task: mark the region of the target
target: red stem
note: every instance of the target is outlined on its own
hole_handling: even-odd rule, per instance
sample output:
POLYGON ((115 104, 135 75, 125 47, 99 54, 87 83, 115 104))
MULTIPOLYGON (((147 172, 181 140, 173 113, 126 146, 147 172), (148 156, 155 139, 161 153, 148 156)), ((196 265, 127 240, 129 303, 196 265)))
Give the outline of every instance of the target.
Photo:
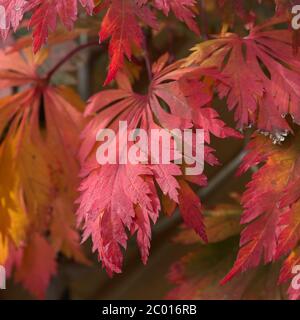
POLYGON ((144 59, 145 58, 146 69, 147 67, 148 78, 151 83, 152 79, 152 71, 151 64, 149 56, 148 51, 145 51, 144 55, 145 55, 144 59))
POLYGON ((144 58, 147 71, 149 81, 151 82, 152 80, 152 70, 150 58, 147 44, 147 40, 146 33, 144 39, 143 43, 144 57, 144 58))
POLYGON ((94 41, 84 44, 83 44, 77 47, 71 51, 54 66, 47 74, 45 78, 47 82, 49 82, 51 78, 58 69, 71 58, 77 53, 82 50, 88 48, 92 46, 99 45, 99 43, 98 41, 94 41))
POLYGON ((208 26, 207 19, 206 15, 205 8, 203 1, 204 0, 199 0, 198 4, 199 4, 200 15, 201 23, 201 34, 204 40, 208 40, 209 39, 208 30, 208 26))

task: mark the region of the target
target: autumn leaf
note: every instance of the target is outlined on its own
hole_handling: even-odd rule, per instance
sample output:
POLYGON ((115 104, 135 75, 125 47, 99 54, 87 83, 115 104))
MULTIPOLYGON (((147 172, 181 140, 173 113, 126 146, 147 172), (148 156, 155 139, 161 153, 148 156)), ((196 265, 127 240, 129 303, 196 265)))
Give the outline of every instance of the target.
MULTIPOLYGON (((58 15, 63 25, 70 31, 74 26, 75 21, 77 20, 78 10, 78 0, 48 0, 44 1, 38 0, 29 1, 27 10, 34 10, 30 20, 29 26, 33 28, 33 49, 35 53, 47 42, 49 31, 53 32, 56 28, 57 24, 57 17, 58 15)), ((94 6, 93 1, 89 0, 80 1, 82 5, 86 7, 87 11, 91 14, 94 6)))
POLYGON ((0 71, 1 77, 0 84, 1 88, 17 86, 21 89, 18 93, 0 99, 0 134, 1 138, 0 153, 1 170, 6 170, 4 175, 7 180, 3 181, 0 188, 1 208, 1 246, 3 250, 1 256, 2 262, 10 261, 15 252, 24 252, 24 256, 17 265, 16 280, 22 282, 27 289, 37 296, 42 297, 50 279, 55 270, 49 265, 50 270, 44 269, 39 261, 40 250, 53 251, 53 262, 56 253, 62 252, 67 256, 83 263, 88 263, 79 246, 79 236, 75 228, 74 204, 78 179, 79 165, 76 159, 80 133, 84 122, 80 110, 82 106, 79 99, 71 90, 64 87, 51 87, 39 76, 38 69, 48 56, 46 51, 34 56, 29 48, 20 53, 16 52, 8 54, 1 50, 0 55, 1 64, 0 71), (31 238, 31 233, 42 234, 48 234, 50 239, 44 240, 43 248, 38 247, 37 240, 31 238), (33 273, 28 271, 27 253, 35 259, 37 266, 33 273))
POLYGON ((300 237, 300 217, 299 204, 300 194, 297 186, 299 185, 299 146, 296 142, 299 137, 299 133, 284 145, 274 145, 268 138, 261 136, 257 136, 250 143, 248 147, 249 152, 245 158, 239 172, 243 172, 254 166, 261 165, 257 172, 253 174, 252 181, 247 185, 247 189, 242 198, 242 203, 244 208, 241 223, 246 225, 241 235, 240 248, 236 261, 232 269, 223 280, 222 283, 226 283, 236 275, 249 269, 257 266, 262 262, 266 264, 290 253, 298 244, 300 237))
POLYGON ((177 18, 181 21, 185 22, 186 24, 191 30, 197 34, 199 34, 199 28, 196 22, 195 21, 196 14, 193 8, 195 8, 197 4, 197 0, 183 0, 185 1, 179 0, 154 0, 154 5, 157 9, 161 10, 167 17, 169 14, 171 10, 177 18))
POLYGON ((56 272, 55 251, 45 239, 45 238, 38 234, 34 234, 30 236, 28 245, 24 248, 20 248, 16 251, 12 253, 12 257, 10 259, 8 269, 16 264, 16 268, 14 276, 15 280, 20 283, 30 292, 40 299, 44 299, 46 290, 48 286, 50 279, 56 272))
POLYGON ((19 25, 23 18, 24 13, 27 2, 26 0, 0 0, 0 4, 5 10, 5 18, 6 27, 5 29, 1 28, 0 35, 1 33, 2 37, 6 38, 11 27, 15 32, 16 32, 19 25))
POLYGON ((188 245, 193 244, 188 254, 184 256, 177 262, 172 265, 168 274, 168 278, 170 282, 174 287, 167 295, 166 299, 219 300, 227 300, 278 299, 280 296, 280 290, 276 283, 276 278, 278 274, 278 266, 273 266, 263 267, 258 270, 251 271, 244 275, 238 277, 230 283, 222 287, 218 282, 234 259, 234 254, 237 249, 237 236, 239 232, 239 219, 242 209, 237 205, 221 205, 204 212, 205 219, 205 223, 210 240, 208 245, 201 244, 191 233, 186 230, 181 231, 176 238, 176 242, 188 245), (219 232, 216 232, 216 227, 219 232))
MULTIPOLYGON (((95 158, 96 148, 95 137, 100 129, 109 128, 118 132, 118 137, 122 140, 127 138, 118 127, 120 121, 127 121, 128 130, 141 128, 150 134, 151 129, 164 128, 168 130, 194 128, 206 128, 210 122, 210 131, 206 134, 205 141, 210 142, 210 132, 223 138, 227 136, 240 137, 235 131, 226 127, 224 123, 218 118, 216 112, 208 106, 212 98, 210 86, 198 80, 203 76, 214 78, 215 74, 213 70, 195 69, 180 69, 180 62, 166 67, 168 56, 164 55, 153 66, 153 77, 146 95, 138 94, 132 91, 131 85, 126 76, 120 75, 118 79, 119 88, 100 92, 91 98, 85 112, 87 116, 94 116, 82 134, 83 139, 80 155, 82 163, 82 175, 83 179, 80 189, 82 194, 78 201, 80 205, 78 212, 78 221, 83 224, 85 240, 91 235, 94 245, 93 249, 98 251, 99 257, 109 274, 121 272, 123 258, 121 247, 126 248, 127 238, 126 228, 133 233, 137 232, 137 240, 141 253, 143 262, 146 263, 149 253, 151 233, 151 222, 156 223, 161 208, 159 196, 155 186, 157 184, 162 193, 169 198, 171 202, 178 204, 185 223, 192 228, 206 241, 206 237, 201 216, 201 205, 199 199, 185 181, 178 182, 177 177, 182 176, 181 168, 173 163, 167 165, 157 164, 148 165, 138 164, 106 164, 100 167, 95 158), (164 109, 159 98, 168 106, 169 112, 164 109)), ((207 146, 205 160, 212 165, 219 163, 212 153, 212 149, 207 146)), ((191 182, 202 185, 204 180, 200 177, 191 182)))
POLYGON ((276 7, 276 11, 278 15, 285 14, 291 15, 291 10, 293 6, 297 5, 300 3, 299 0, 275 0, 276 7))
POLYGON ((154 28, 157 26, 155 15, 153 13, 148 7, 143 5, 139 6, 135 1, 129 0, 113 0, 111 1, 105 1, 103 5, 99 8, 108 7, 107 12, 102 22, 99 34, 100 43, 102 42, 109 38, 110 38, 109 51, 111 62, 105 84, 110 83, 115 77, 119 69, 123 67, 124 61, 124 55, 130 60, 132 55, 132 46, 134 45, 142 50, 144 38, 143 32, 139 24, 139 19, 144 23, 154 28))
POLYGON ((297 266, 299 266, 300 264, 300 250, 299 246, 292 251, 286 260, 285 260, 280 273, 279 284, 285 283, 289 281, 291 281, 290 288, 289 286, 288 293, 290 299, 295 300, 299 300, 300 298, 300 291, 296 289, 292 286, 294 281, 298 282, 296 277, 298 273, 298 269, 297 266), (293 272, 295 268, 297 268, 295 272, 293 272))
MULTIPOLYGON (((78 0, 8 0, 1 0, 0 4, 4 7, 6 15, 6 28, 0 32, 4 38, 6 38, 11 28, 16 32, 26 12, 31 12, 31 18, 28 26, 33 28, 33 48, 35 53, 47 42, 49 31, 54 32, 57 26, 57 20, 58 16, 63 25, 70 31, 74 26, 75 21, 77 20, 78 10, 78 0)), ((79 0, 79 1, 89 14, 91 15, 95 6, 93 0, 79 0)))
MULTIPOLYGON (((108 84, 114 79, 119 69, 123 67, 125 55, 130 61, 132 54, 132 46, 143 49, 143 45, 144 37, 140 22, 155 29, 159 26, 155 14, 147 2, 149 1, 127 0, 106 0, 97 5, 95 5, 93 0, 80 0, 81 5, 86 8, 87 14, 92 14, 95 8, 95 14, 105 9, 106 13, 101 25, 101 29, 99 33, 100 43, 110 38, 109 52, 111 59, 108 75, 105 83, 108 84)), ((48 0, 44 1, 38 0, 15 0, 11 2, 6 1, 3 6, 7 9, 8 17, 8 25, 5 31, 6 37, 11 26, 16 31, 25 13, 28 12, 32 13, 30 18, 29 27, 33 29, 33 49, 35 53, 39 51, 44 44, 46 44, 50 33, 56 30, 58 22, 58 18, 64 27, 71 32, 78 17, 78 0, 48 0)), ((190 29, 197 33, 199 32, 195 19, 195 14, 192 10, 195 4, 194 0, 179 1, 175 0, 162 1, 156 0, 153 6, 167 15, 172 11, 178 19, 186 23, 190 29)))
MULTIPOLYGON (((223 204, 215 206, 214 208, 206 208, 204 212, 205 223, 208 243, 217 243, 223 241, 227 239, 235 236, 239 234, 241 228, 239 223, 239 219, 241 214, 241 209, 240 205, 236 204, 223 204)), ((191 229, 186 228, 188 227, 183 227, 178 234, 175 239, 176 243, 189 244, 194 244, 199 243, 199 237, 195 236, 191 229)))
MULTIPOLYGON (((224 22, 223 29, 226 29, 234 23, 235 17, 236 16, 240 18, 243 22, 249 26, 249 25, 254 23, 255 19, 255 15, 253 11, 248 11, 245 7, 245 2, 247 1, 241 0, 218 0, 218 4, 221 10, 222 10, 223 18, 224 22)), ((259 3, 260 0, 258 0, 259 3)))
MULTIPOLYGON (((0 264, 5 265, 9 275, 37 297, 44 298, 48 286, 57 269, 57 258, 63 256, 86 265, 90 264, 79 243, 91 237, 92 247, 109 275, 122 272, 124 254, 130 238, 135 237, 143 263, 147 263, 151 244, 152 228, 163 212, 169 217, 179 212, 185 226, 176 240, 193 246, 189 254, 173 266, 170 276, 175 287, 168 297, 198 299, 274 299, 283 298, 279 291, 281 285, 288 286, 289 299, 300 299, 295 284, 299 262, 300 225, 299 156, 300 94, 299 31, 292 29, 292 6, 299 4, 298 0, 253 1, 235 0, 198 1, 194 0, 0 0, 0 9, 5 10, 5 25, 0 32, 4 41, 0 43, 0 221, 0 264), (213 148, 215 138, 243 138, 242 134, 227 126, 217 109, 222 99, 228 108, 222 111, 222 117, 230 118, 233 112, 237 128, 254 134, 248 145, 239 173, 251 170, 252 178, 239 202, 244 207, 221 205, 205 212, 198 191, 209 183, 206 174, 190 175, 193 155, 185 156, 180 148, 181 132, 188 131, 194 140, 188 147, 192 154, 203 150, 204 160, 195 160, 200 169, 220 164, 213 148), (62 67, 76 54, 92 46, 108 48, 109 62, 105 85, 110 85, 107 90, 89 86, 85 72, 72 73, 73 88, 65 86, 70 82, 62 67), (150 153, 150 132, 163 129, 171 145, 158 144, 170 153, 170 161, 166 165, 150 153), (86 82, 83 92, 96 92, 85 105, 74 91, 75 85, 82 89, 82 82, 86 82), (200 42, 184 60, 178 60, 193 41, 200 42), (116 158, 116 164, 99 164, 99 156, 116 158), (118 134, 111 140, 102 140, 104 128, 118 134), (64 55, 70 39, 81 43, 64 55), (129 164, 126 153, 130 148, 138 160, 129 164), (205 132, 200 146, 195 142, 200 128, 205 132), (127 132, 136 129, 130 140, 127 132), (63 77, 53 77, 59 69, 63 77), (172 54, 161 56, 167 49, 172 54), (146 144, 141 143, 146 132, 146 144), (240 245, 236 241, 240 232, 240 245)), ((94 68, 96 54, 87 54, 84 66, 94 68)), ((101 64, 97 74, 104 73, 107 66, 101 64)))
POLYGON ((16 145, 13 143, 2 143, 0 147, 0 171, 2 179, 0 186, 0 260, 0 264, 4 264, 8 257, 9 253, 9 246, 12 242, 15 246, 20 246, 25 236, 27 229, 27 225, 28 223, 24 206, 19 196, 19 178, 11 179, 14 175, 14 168, 10 165, 13 161, 13 149, 16 145))
POLYGON ((220 38, 204 42, 195 47, 192 54, 186 60, 187 65, 200 65, 204 67, 218 67, 228 80, 227 86, 221 83, 218 89, 221 98, 227 97, 228 110, 235 110, 235 119, 240 128, 254 124, 261 131, 270 133, 279 142, 291 129, 284 118, 287 114, 291 115, 296 123, 300 123, 298 86, 299 82, 299 58, 293 54, 292 37, 288 30, 279 30, 265 31, 258 27, 254 27, 248 36, 242 38, 234 34, 227 34, 220 38))
MULTIPOLYGON (((105 84, 110 83, 115 77, 117 73, 123 66, 125 55, 130 61, 132 56, 132 46, 145 51, 144 42, 144 35, 139 22, 141 21, 145 26, 149 26, 154 29, 158 29, 158 22, 155 14, 148 5, 149 0, 112 0, 110 1, 105 1, 97 8, 96 12, 100 12, 103 8, 107 8, 106 14, 103 20, 99 34, 100 42, 110 38, 109 53, 111 60, 108 73, 105 84)), ((183 1, 173 0, 169 0, 165 1, 155 0, 153 4, 155 8, 162 11, 166 16, 172 10, 178 19, 185 22, 194 33, 199 33, 199 30, 195 21, 194 22, 195 15, 191 9, 195 4, 195 0, 187 0, 183 1)))

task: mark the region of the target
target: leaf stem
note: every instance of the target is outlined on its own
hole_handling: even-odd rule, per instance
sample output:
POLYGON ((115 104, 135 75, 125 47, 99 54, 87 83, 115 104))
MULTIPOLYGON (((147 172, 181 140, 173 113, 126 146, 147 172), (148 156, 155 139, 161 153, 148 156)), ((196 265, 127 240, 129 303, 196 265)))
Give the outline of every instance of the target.
POLYGON ((151 83, 152 79, 152 70, 150 61, 149 57, 148 52, 145 52, 145 58, 144 56, 146 65, 149 80, 151 83))
POLYGON ((205 10, 205 6, 203 2, 203 0, 199 0, 198 5, 200 11, 201 27, 201 33, 204 40, 208 40, 209 39, 208 30, 208 26, 206 14, 205 10))
POLYGON ((148 78, 151 83, 152 79, 152 70, 151 63, 150 59, 149 54, 147 43, 147 36, 145 31, 145 37, 143 43, 144 54, 144 58, 146 66, 148 77, 148 78))
POLYGON ((82 50, 83 50, 92 46, 100 45, 98 41, 94 41, 92 42, 86 43, 79 46, 75 48, 71 51, 56 64, 47 74, 45 78, 46 81, 49 82, 56 71, 64 64, 76 54, 82 50))

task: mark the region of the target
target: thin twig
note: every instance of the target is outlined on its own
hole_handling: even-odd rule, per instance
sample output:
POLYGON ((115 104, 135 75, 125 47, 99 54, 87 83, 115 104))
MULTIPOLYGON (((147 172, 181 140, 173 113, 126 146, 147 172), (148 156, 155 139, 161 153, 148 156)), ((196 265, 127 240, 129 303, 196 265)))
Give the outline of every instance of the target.
POLYGON ((151 63, 149 57, 148 52, 145 52, 145 62, 147 70, 148 76, 150 83, 152 80, 152 72, 151 63))
POLYGON ((201 26, 201 34, 204 40, 208 40, 209 38, 208 31, 208 27, 206 14, 204 5, 203 0, 199 0, 198 4, 200 12, 201 26))
POLYGON ((98 41, 95 41, 84 44, 83 44, 77 47, 71 51, 54 66, 47 74, 45 78, 46 81, 49 82, 51 78, 57 70, 71 58, 80 51, 90 47, 93 46, 99 45, 99 43, 98 41))
POLYGON ((151 83, 152 79, 152 70, 150 58, 147 44, 147 38, 145 35, 143 44, 144 54, 144 58, 148 75, 148 78, 151 83))

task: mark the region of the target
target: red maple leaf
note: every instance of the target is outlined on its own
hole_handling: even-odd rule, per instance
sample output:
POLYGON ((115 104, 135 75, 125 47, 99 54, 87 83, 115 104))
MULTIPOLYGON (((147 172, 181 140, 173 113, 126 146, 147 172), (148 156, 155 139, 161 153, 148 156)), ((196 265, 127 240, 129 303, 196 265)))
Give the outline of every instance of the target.
POLYGON ((6 38, 11 27, 16 32, 19 25, 23 18, 25 8, 27 4, 27 0, 0 0, 0 4, 5 10, 5 20, 6 26, 5 30, 1 29, 1 33, 4 38, 6 38))
MULTIPOLYGON (((78 0, 30 0, 27 7, 27 11, 34 10, 30 21, 29 26, 33 28, 33 48, 35 53, 47 42, 49 31, 53 32, 56 28, 58 15, 63 25, 69 30, 73 29, 74 23, 77 19, 78 11, 78 0)), ((94 7, 93 0, 80 0, 81 4, 86 7, 87 11, 91 14, 94 7)))
MULTIPOLYGON (((227 136, 239 136, 234 130, 225 127, 224 123, 217 118, 217 114, 207 106, 211 102, 212 94, 208 86, 198 80, 202 76, 214 77, 216 73, 212 70, 194 69, 180 69, 181 62, 165 67, 169 56, 163 56, 153 67, 154 76, 149 86, 149 92, 145 95, 138 94, 133 91, 127 78, 123 75, 119 77, 119 89, 103 91, 91 98, 86 110, 86 115, 92 115, 97 113, 87 126, 82 135, 83 141, 80 155, 83 163, 82 176, 84 178, 80 188, 82 194, 79 200, 80 206, 78 213, 79 222, 84 226, 84 239, 91 236, 93 240, 94 250, 98 251, 99 257, 109 274, 121 272, 123 258, 121 247, 126 248, 127 238, 126 228, 133 233, 137 232, 137 239, 141 252, 143 262, 146 263, 149 252, 151 233, 151 222, 155 223, 161 210, 159 196, 154 183, 156 182, 160 189, 172 202, 180 203, 180 210, 186 224, 194 229, 202 238, 206 239, 201 214, 201 206, 200 201, 186 182, 177 180, 182 174, 180 167, 173 163, 167 165, 155 164, 151 165, 141 164, 108 164, 101 166, 96 163, 95 154, 96 149, 95 137, 98 131, 108 127, 117 131, 119 121, 127 121, 129 130, 139 127, 149 132, 154 128, 165 128, 171 130, 175 128, 207 128, 210 122, 210 132, 222 137, 227 136), (168 106, 170 112, 165 111, 159 99, 163 100, 168 106)), ((206 161, 212 164, 218 163, 207 147, 206 152, 206 161)), ((202 184, 205 180, 200 177, 190 180, 194 183, 202 184)), ((118 132, 119 139, 124 139, 122 132, 118 132)), ((209 142, 209 132, 205 138, 209 142)))
MULTIPOLYGON (((100 33, 99 31, 100 42, 110 38, 109 52, 111 59, 109 70, 105 83, 106 84, 110 83, 115 77, 118 71, 123 66, 125 55, 130 61, 132 54, 132 45, 140 49, 144 49, 144 35, 139 22, 141 21, 144 25, 149 26, 155 29, 158 25, 155 14, 147 4, 149 0, 106 0, 97 8, 96 12, 100 11, 104 8, 108 8, 107 12, 102 22, 100 33)), ((154 0, 154 7, 163 11, 166 16, 172 10, 178 19, 185 22, 194 32, 198 33, 199 30, 194 19, 195 15, 191 9, 195 4, 195 0, 176 1, 178 0, 154 0)))
POLYGON ((171 10, 177 18, 181 21, 185 22, 189 28, 197 34, 199 34, 199 29, 197 24, 194 19, 196 15, 192 8, 196 6, 197 2, 196 0, 154 0, 154 5, 157 9, 162 10, 162 11, 167 17, 169 14, 171 10))
MULTIPOLYGON (((114 79, 119 69, 123 67, 124 57, 131 59, 132 53, 132 45, 143 50, 143 45, 144 37, 140 22, 155 29, 159 26, 155 14, 146 0, 105 0, 96 6, 93 0, 79 0, 79 1, 89 14, 101 12, 103 9, 107 10, 102 22, 99 34, 100 42, 110 38, 109 53, 111 61, 107 78, 105 83, 107 84, 114 79)), ((29 26, 33 28, 33 49, 35 53, 46 43, 50 32, 56 30, 58 17, 63 25, 70 31, 73 27, 78 15, 78 0, 14 0, 15 1, 2 0, 7 13, 8 24, 3 36, 6 36, 11 27, 16 31, 23 17, 24 13, 28 12, 32 13, 29 26)), ((195 4, 195 0, 187 0, 183 1, 173 0, 154 0, 154 7, 167 15, 172 11, 178 19, 186 23, 190 29, 197 33, 199 32, 197 25, 194 19, 195 15, 192 9, 195 4)))
POLYGON ((135 1, 129 0, 114 0, 110 1, 106 1, 97 9, 100 10, 104 7, 108 7, 107 12, 102 22, 101 29, 99 35, 101 42, 111 37, 109 48, 109 52, 111 59, 108 75, 105 83, 107 84, 115 78, 117 72, 123 65, 125 55, 129 59, 131 59, 132 51, 132 44, 142 49, 143 41, 143 33, 138 20, 141 19, 146 24, 154 28, 157 26, 155 17, 151 10, 146 6, 139 6, 135 1))
POLYGON ((242 38, 234 34, 228 34, 223 37, 214 40, 210 40, 200 44, 194 48, 194 53, 187 60, 187 65, 198 64, 204 67, 217 67, 221 70, 224 77, 228 77, 228 84, 221 83, 218 89, 221 97, 227 97, 229 111, 235 109, 235 118, 241 128, 250 125, 254 125, 262 131, 271 133, 276 140, 280 140, 287 132, 291 130, 284 118, 287 114, 291 115, 296 123, 300 123, 299 102, 299 57, 294 55, 292 44, 292 34, 287 30, 279 30, 265 31, 259 27, 255 27, 247 37, 242 38))
MULTIPOLYGON (((300 239, 300 200, 299 184, 300 170, 299 162, 300 150, 297 141, 299 134, 292 139, 294 143, 287 143, 284 145, 275 145, 266 137, 258 136, 249 144, 248 149, 249 152, 244 159, 240 172, 243 172, 254 166, 262 165, 257 172, 253 174, 252 181, 247 185, 247 189, 242 198, 242 203, 244 207, 241 223, 246 225, 245 229, 242 231, 238 256, 232 269, 223 280, 222 283, 226 283, 234 276, 251 268, 256 267, 262 262, 266 264, 276 260, 292 252, 292 250, 296 249, 300 239)), ((291 265, 289 257, 281 271, 280 282, 288 280, 287 274, 291 274, 292 268, 288 270, 291 265)))

